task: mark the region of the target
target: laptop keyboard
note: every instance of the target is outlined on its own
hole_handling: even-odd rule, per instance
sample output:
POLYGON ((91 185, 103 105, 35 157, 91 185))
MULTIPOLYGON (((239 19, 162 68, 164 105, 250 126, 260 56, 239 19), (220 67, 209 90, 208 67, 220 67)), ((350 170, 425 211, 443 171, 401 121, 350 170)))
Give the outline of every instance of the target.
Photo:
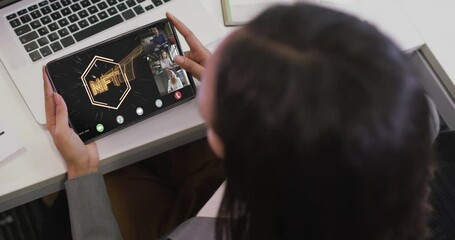
POLYGON ((33 62, 37 61, 75 43, 83 40, 91 36, 104 30, 164 4, 171 0, 45 0, 6 16, 7 19, 33 62))

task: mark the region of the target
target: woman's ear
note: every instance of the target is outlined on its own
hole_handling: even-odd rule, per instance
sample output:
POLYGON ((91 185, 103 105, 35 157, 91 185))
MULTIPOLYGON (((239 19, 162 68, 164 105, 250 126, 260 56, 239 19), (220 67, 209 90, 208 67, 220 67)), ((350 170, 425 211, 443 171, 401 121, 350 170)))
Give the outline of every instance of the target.
POLYGON ((224 158, 225 154, 224 149, 224 144, 219 136, 212 128, 208 128, 207 133, 208 142, 211 148, 216 155, 220 158, 224 158))

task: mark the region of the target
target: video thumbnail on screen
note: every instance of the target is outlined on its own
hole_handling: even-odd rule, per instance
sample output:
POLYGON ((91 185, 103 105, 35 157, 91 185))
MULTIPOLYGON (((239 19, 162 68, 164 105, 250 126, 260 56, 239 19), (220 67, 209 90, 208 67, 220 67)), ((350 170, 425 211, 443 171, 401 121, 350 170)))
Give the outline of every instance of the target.
POLYGON ((174 63, 174 57, 179 54, 177 44, 170 25, 167 22, 162 28, 158 27, 152 27, 148 29, 148 32, 141 37, 141 43, 147 60, 155 80, 155 82, 159 91, 162 96, 182 88, 190 84, 184 70, 174 63))

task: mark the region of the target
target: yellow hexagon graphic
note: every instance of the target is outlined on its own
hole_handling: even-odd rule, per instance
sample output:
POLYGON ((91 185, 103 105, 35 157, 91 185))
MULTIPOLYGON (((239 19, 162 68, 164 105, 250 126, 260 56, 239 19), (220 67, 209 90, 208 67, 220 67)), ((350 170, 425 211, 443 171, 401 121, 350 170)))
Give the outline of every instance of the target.
POLYGON ((81 79, 87 92, 89 98, 92 104, 97 106, 102 107, 113 109, 118 109, 130 91, 131 87, 129 81, 120 64, 115 62, 111 59, 99 56, 94 56, 94 57, 82 75, 81 79), (111 102, 97 100, 96 96, 110 91, 109 86, 111 84, 117 87, 121 87, 123 81, 125 84, 126 88, 121 96, 117 99, 111 99, 110 98, 111 102), (98 68, 98 63, 104 66, 103 70, 98 70, 98 76, 92 74, 90 75, 91 72, 94 67, 98 68), (89 75, 93 79, 89 80, 87 78, 89 75))

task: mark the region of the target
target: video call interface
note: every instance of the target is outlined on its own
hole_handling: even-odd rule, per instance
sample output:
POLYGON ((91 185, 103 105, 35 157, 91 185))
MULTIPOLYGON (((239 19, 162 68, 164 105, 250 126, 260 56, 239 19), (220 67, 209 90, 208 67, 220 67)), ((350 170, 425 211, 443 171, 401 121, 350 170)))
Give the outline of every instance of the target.
POLYGON ((56 90, 64 99, 68 107, 69 118, 73 128, 84 142, 109 131, 152 115, 156 112, 195 95, 194 89, 186 72, 174 63, 174 57, 181 54, 177 45, 176 36, 169 22, 163 22, 127 35, 73 55, 48 64, 48 72, 56 90))

